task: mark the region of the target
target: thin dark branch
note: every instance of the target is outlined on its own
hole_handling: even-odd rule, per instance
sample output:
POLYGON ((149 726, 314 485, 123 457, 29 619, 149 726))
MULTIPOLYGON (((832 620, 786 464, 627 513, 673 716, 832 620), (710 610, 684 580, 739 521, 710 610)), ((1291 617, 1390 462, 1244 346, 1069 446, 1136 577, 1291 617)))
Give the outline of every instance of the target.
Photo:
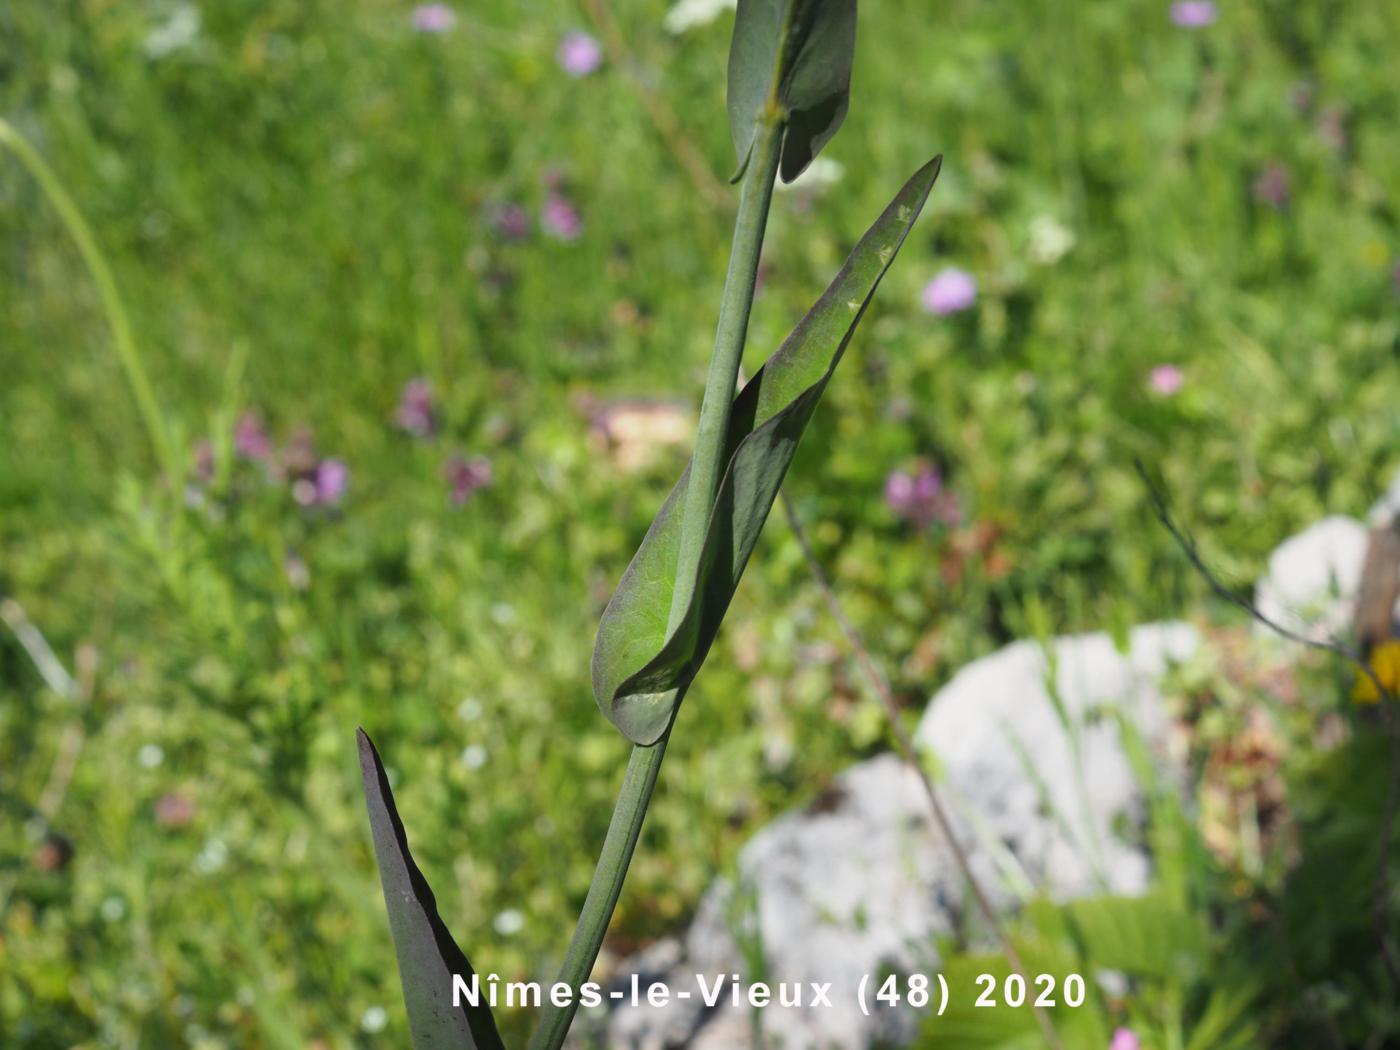
POLYGON ((1335 655, 1352 664, 1375 687, 1384 726, 1391 748, 1390 767, 1385 801, 1378 836, 1379 851, 1372 895, 1372 918, 1383 962, 1394 987, 1400 992, 1400 955, 1389 934, 1389 866, 1395 819, 1400 803, 1400 722, 1395 711, 1395 698, 1359 649, 1334 637, 1316 638, 1285 627, 1260 611, 1255 603, 1224 584, 1205 562, 1193 537, 1176 522, 1164 493, 1154 483, 1141 461, 1136 461, 1135 466, 1149 494, 1156 516, 1184 553, 1192 566, 1216 594, 1279 636, 1304 646, 1335 655))
MULTIPOLYGON (((923 765, 918 759, 913 742, 904 725, 890 683, 873 658, 858 631, 847 616, 811 545, 794 505, 784 490, 780 490, 780 498, 789 523, 813 577, 833 618, 837 623, 881 704, 892 728, 898 749, 905 764, 916 773, 923 787, 936 828, 947 843, 985 921, 998 940, 1002 951, 1015 973, 1025 980, 1029 979, 1024 963, 996 913, 986 892, 972 868, 969 855, 960 842, 934 785, 923 765)), ((1063 1046, 1046 1012, 1038 1006, 1034 1006, 1035 1015, 1048 1044, 1056 1050, 1062 1050, 1063 1046)))

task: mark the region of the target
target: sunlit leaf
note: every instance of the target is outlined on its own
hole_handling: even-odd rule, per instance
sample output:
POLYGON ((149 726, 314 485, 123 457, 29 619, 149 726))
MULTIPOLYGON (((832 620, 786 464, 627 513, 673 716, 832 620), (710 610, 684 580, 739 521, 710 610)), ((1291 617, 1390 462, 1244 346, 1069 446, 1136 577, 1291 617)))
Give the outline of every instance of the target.
POLYGON ((745 168, 761 121, 773 104, 787 115, 780 170, 783 180, 788 183, 801 173, 837 131, 847 111, 856 29, 856 0, 739 0, 729 62, 728 109, 740 175, 745 168))
POLYGON ((591 665, 595 697, 604 714, 634 743, 654 744, 668 728, 674 711, 709 650, 805 428, 875 290, 918 215, 938 173, 941 156, 928 163, 912 177, 861 240, 826 292, 735 400, 724 452, 726 468, 708 528, 691 605, 670 638, 666 635, 682 528, 678 502, 686 490, 684 474, 659 512, 604 613, 591 665))
POLYGON ((484 1003, 476 1008, 452 1006, 452 979, 454 974, 469 982, 474 971, 439 915, 431 888, 412 858, 382 762, 368 735, 361 729, 357 734, 361 767, 375 851, 392 932, 413 1043, 416 1050, 503 1050, 491 1012, 484 1003))

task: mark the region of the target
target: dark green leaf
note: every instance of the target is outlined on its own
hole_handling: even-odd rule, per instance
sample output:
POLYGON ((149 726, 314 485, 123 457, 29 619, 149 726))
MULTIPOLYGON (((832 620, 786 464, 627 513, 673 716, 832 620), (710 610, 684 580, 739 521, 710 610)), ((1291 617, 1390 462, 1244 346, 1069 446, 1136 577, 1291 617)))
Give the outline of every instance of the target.
POLYGON ((745 169, 760 122, 773 106, 785 114, 786 124, 780 170, 784 182, 792 182, 837 132, 847 110, 856 28, 856 0, 739 0, 729 62, 728 109, 740 175, 745 169))
POLYGON ((634 743, 651 744, 661 737, 711 645, 809 419, 881 279, 902 244, 936 179, 940 156, 916 172, 857 245, 838 276, 789 337, 735 399, 724 451, 725 471, 708 527, 692 602, 674 633, 666 637, 682 523, 676 504, 686 490, 688 470, 674 488, 642 542, 603 615, 592 663, 594 695, 604 714, 634 743))
POLYGON ((432 890, 411 856, 385 771, 374 745, 362 729, 357 732, 359 755, 375 851, 396 952, 413 1043, 416 1050, 503 1050, 491 1013, 484 1002, 477 1008, 452 1006, 452 979, 455 974, 470 983, 474 971, 440 917, 432 890))

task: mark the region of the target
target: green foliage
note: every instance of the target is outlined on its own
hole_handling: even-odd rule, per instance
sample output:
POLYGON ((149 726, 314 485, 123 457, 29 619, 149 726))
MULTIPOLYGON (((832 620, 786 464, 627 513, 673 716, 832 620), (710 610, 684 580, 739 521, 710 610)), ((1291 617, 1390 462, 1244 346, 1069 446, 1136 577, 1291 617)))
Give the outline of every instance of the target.
POLYGON ((676 503, 686 492, 687 471, 676 485, 654 521, 604 613, 593 658, 594 693, 601 710, 633 742, 649 746, 668 730, 676 709, 712 645, 804 431, 873 294, 916 220, 937 176, 941 158, 936 158, 913 175, 859 242, 839 274, 785 342, 736 398, 721 460, 727 464, 709 524, 692 600, 675 630, 667 634, 682 527, 676 503))
MULTIPOLYGON (((81 715, 47 689, 13 639, 0 631, 0 1036, 5 1047, 370 1048, 408 1043, 347 725, 365 724, 387 755, 399 805, 450 926, 502 972, 548 978, 586 888, 626 749, 580 686, 602 604, 685 463, 684 450, 657 438, 636 463, 599 439, 585 404, 693 390, 708 358, 729 234, 646 119, 629 72, 640 71, 716 173, 733 163, 714 65, 731 31, 726 18, 674 38, 660 28, 666 2, 610 5, 633 55, 581 81, 560 74, 552 54, 579 12, 536 4, 457 5, 458 29, 434 38, 412 32, 407 5, 269 0, 203 4, 190 46, 157 56, 146 44, 187 3, 0 3, 0 112, 36 146, 88 219, 122 293, 159 406, 184 444, 215 443, 215 480, 179 511, 150 475, 148 443, 81 256, 35 185, 11 159, 0 161, 0 584, 23 605, 66 663, 95 652, 94 699, 81 715), (310 511, 228 446, 232 418, 257 408, 280 444, 301 423, 354 472, 343 508, 310 511), (441 406, 437 438, 414 442, 391 423, 399 389, 424 375, 441 406), (496 481, 454 510, 440 473, 451 451, 490 456, 496 481), (69 788, 51 821, 34 817, 68 730, 86 738, 69 788), (552 171, 584 218, 577 241, 539 234, 552 171), (502 240, 488 218, 508 201, 535 219, 527 240, 502 240), (60 872, 34 863, 46 833, 66 835, 75 852, 60 872), (167 795, 194 803, 186 823, 156 817, 167 795)), ((751 336, 758 355, 777 345, 888 196, 888 177, 943 149, 939 224, 912 236, 868 317, 854 371, 828 390, 785 482, 846 605, 912 709, 967 661, 1019 635, 1033 594, 1055 633, 1190 613, 1203 591, 1152 519, 1132 459, 1156 466, 1215 563, 1248 580, 1280 539, 1325 513, 1363 514, 1397 461, 1395 215, 1400 186, 1394 5, 1230 2, 1206 32, 1174 29, 1161 2, 1046 7, 995 0, 895 0, 863 9, 853 82, 862 115, 823 151, 846 170, 838 193, 800 183, 776 197, 751 336), (887 474, 932 461, 962 505, 962 524, 920 529, 882 504, 887 474), (977 304, 948 318, 920 310, 920 287, 949 261, 979 278, 977 304), (1286 209, 1256 201, 1251 183, 1272 162, 1291 172, 1286 209), (1186 385, 1164 398, 1146 384, 1157 363, 1179 364, 1186 385)), ((769 527, 708 663, 667 757, 667 773, 610 937, 617 953, 677 927, 755 827, 815 794, 833 771, 884 745, 879 712, 848 665, 794 539, 769 527)), ((1276 952, 1258 956, 1300 1018, 1298 1047, 1325 1045, 1318 1003, 1357 1030, 1387 1023, 1366 908, 1332 918, 1345 938, 1304 943, 1306 985, 1292 986, 1276 952)), ((1347 816, 1324 797, 1344 785, 1377 806, 1384 767, 1376 755, 1310 780, 1323 687, 1313 682, 1293 715, 1300 785, 1317 784, 1311 835, 1347 816)), ((1325 850, 1295 917, 1331 900, 1325 850)), ((513 1046, 529 1019, 505 1010, 498 1021, 513 1046)))
POLYGON ((776 111, 786 120, 780 167, 782 180, 792 182, 838 131, 848 108, 849 85, 855 53, 857 0, 740 0, 729 59, 728 96, 729 118, 740 174, 746 169, 760 125, 776 111))
POLYGON ((928 1019, 923 1046, 961 1050, 1029 1050, 1045 1045, 1031 1005, 1043 995, 1042 1007, 1065 1047, 1107 1047, 1116 1027, 1132 1030, 1144 1047, 1233 1048, 1244 1050, 1258 1045, 1259 1027, 1247 1010, 1256 994, 1250 978, 1231 965, 1221 943, 1207 935, 1200 913, 1175 906, 1159 893, 1136 898, 1094 897, 1059 906, 1040 900, 1027 908, 1012 939, 1029 981, 1019 985, 1005 957, 997 953, 958 953, 945 958, 942 969, 953 993, 945 1015, 928 1019), (1072 1006, 1066 984, 1072 973, 1084 979, 1084 1003, 1072 1006), (1101 982, 1103 971, 1116 971, 1124 991, 1110 994, 1101 982), (1019 988, 1026 988, 1023 1004, 1015 1005, 1019 988), (985 974, 993 980, 979 985, 978 978, 985 974), (1035 984, 1043 975, 1054 983, 1035 984), (977 1006, 980 992, 988 997, 977 1006))

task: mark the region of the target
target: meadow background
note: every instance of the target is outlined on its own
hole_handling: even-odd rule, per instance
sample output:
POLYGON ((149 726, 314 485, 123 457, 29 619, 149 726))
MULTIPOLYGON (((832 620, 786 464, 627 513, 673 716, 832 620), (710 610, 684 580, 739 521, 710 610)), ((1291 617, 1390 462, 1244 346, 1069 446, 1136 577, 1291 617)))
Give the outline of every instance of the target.
MULTIPOLYGON (((0 1041, 9 1048, 404 1046, 405 1028, 359 788, 352 730, 364 724, 387 757, 410 835, 457 935, 481 968, 537 978, 553 970, 585 891, 628 749, 591 702, 586 669, 600 609, 684 460, 712 339, 733 214, 723 72, 732 16, 673 33, 662 0, 598 6, 510 1, 423 11, 395 2, 22 0, 0 6, 0 113, 45 157, 90 223, 118 284, 183 477, 164 483, 91 280, 53 207, 11 153, 0 155, 0 579, 81 684, 69 697, 48 686, 12 633, 0 636, 0 1041), (648 106, 675 117, 663 135, 648 106)), ((1276 542, 1327 512, 1363 515, 1400 461, 1400 91, 1400 6, 1378 3, 1229 0, 1198 26, 1158 0, 1097 4, 890 0, 862 7, 851 111, 818 176, 776 197, 745 364, 750 372, 777 346, 896 187, 934 151, 946 155, 941 179, 822 405, 786 485, 843 600, 913 714, 961 664, 1015 637, 1201 614, 1205 591, 1153 517, 1135 458, 1161 478, 1217 565, 1247 581, 1276 542)), ((781 514, 775 515, 683 715, 603 962, 679 925, 749 832, 889 740, 781 514)))

